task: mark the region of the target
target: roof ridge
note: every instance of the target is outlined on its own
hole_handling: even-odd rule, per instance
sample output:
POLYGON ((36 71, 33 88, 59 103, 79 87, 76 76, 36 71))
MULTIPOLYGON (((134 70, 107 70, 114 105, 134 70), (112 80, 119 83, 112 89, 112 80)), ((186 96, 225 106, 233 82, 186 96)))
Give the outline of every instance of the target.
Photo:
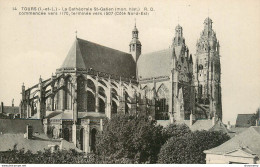
POLYGON ((99 44, 94 42, 83 39, 79 38, 76 39, 83 41, 84 42, 86 42, 91 43, 102 47, 110 49, 116 51, 121 52, 126 54, 131 55, 131 54, 120 50, 109 47, 102 45, 99 44))
MULTIPOLYGON (((83 59, 81 48, 79 46, 78 39, 76 39, 76 43, 77 41, 76 46, 76 51, 75 49, 76 53, 75 54, 77 58, 78 55, 81 59, 79 63, 83 63, 84 68, 86 68, 86 66, 84 62, 84 57, 83 59), (77 49, 79 49, 79 56, 77 53, 77 49)), ((75 63, 76 63, 75 66, 76 68, 77 66, 77 64, 79 60, 76 58, 75 63)))
POLYGON ((172 48, 165 48, 167 49, 157 50, 159 51, 154 51, 142 54, 140 55, 146 55, 155 53, 159 53, 169 50, 174 49, 172 48))
POLYGON ((237 114, 240 115, 254 115, 254 113, 250 113, 252 114, 237 114))

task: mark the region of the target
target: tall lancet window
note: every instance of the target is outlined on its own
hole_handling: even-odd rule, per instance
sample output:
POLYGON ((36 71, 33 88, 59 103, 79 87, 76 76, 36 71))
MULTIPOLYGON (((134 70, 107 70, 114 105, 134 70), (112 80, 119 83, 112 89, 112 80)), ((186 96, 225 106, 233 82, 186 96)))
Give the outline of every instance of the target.
POLYGON ((157 95, 158 99, 156 100, 156 104, 155 119, 158 120, 168 120, 169 118, 168 112, 169 108, 168 102, 169 96, 169 91, 165 85, 163 83, 159 88, 157 92, 157 95))

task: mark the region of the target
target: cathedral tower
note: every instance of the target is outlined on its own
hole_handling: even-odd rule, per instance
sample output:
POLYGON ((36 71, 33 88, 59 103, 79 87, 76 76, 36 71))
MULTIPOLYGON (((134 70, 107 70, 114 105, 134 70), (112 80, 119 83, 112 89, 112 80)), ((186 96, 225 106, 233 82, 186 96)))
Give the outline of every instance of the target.
POLYGON ((212 21, 209 17, 204 20, 204 28, 200 35, 200 39, 197 41, 196 48, 196 53, 195 76, 196 96, 196 100, 197 104, 200 109, 204 110, 204 113, 206 113, 206 117, 209 119, 213 117, 218 117, 221 121, 222 117, 221 91, 221 69, 220 62, 219 47, 219 42, 216 37, 216 34, 212 28, 212 21))
POLYGON ((194 95, 193 73, 193 66, 192 55, 189 55, 189 51, 188 47, 185 43, 185 39, 183 36, 183 28, 179 25, 177 25, 175 29, 175 37, 173 38, 172 49, 173 47, 172 73, 172 77, 173 81, 171 81, 173 84, 173 110, 175 120, 180 120, 189 119, 191 113, 193 112, 194 108, 194 98, 193 93, 194 95))
POLYGON ((138 38, 138 34, 139 32, 137 28, 136 29, 136 25, 135 23, 134 29, 132 31, 132 39, 129 45, 130 49, 130 53, 131 53, 135 61, 136 62, 137 62, 139 57, 141 54, 141 45, 142 47, 141 43, 138 38))

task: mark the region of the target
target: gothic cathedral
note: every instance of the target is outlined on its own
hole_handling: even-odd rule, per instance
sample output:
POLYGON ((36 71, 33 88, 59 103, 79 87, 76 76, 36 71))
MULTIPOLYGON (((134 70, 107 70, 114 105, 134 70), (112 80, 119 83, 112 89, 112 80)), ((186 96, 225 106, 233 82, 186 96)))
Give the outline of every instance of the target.
POLYGON ((29 119, 42 119, 45 133, 55 138, 63 138, 68 141, 73 142, 77 147, 85 152, 90 152, 95 150, 95 136, 98 131, 103 131, 103 123, 104 119, 109 119, 116 114, 145 115, 152 119, 157 120, 158 124, 184 123, 192 129, 199 130, 195 128, 210 128, 222 119, 221 88, 221 76, 220 55, 219 50, 220 46, 215 33, 212 28, 212 19, 206 18, 204 22, 204 27, 196 46, 197 50, 195 55, 190 54, 189 49, 185 42, 183 28, 178 24, 175 29, 173 40, 169 48, 146 54, 142 54, 142 46, 139 40, 139 32, 135 24, 132 33, 132 39, 129 45, 129 53, 120 51, 76 37, 76 38, 62 64, 50 78, 44 80, 40 77, 39 82, 26 90, 24 84, 22 87, 22 99, 20 105, 20 114, 22 118, 29 119))

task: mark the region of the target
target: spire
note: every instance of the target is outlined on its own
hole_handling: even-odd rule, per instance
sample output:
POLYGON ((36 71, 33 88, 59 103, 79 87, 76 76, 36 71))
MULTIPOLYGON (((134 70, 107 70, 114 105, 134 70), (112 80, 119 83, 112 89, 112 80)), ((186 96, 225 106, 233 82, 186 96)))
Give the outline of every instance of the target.
POLYGON ((183 43, 185 46, 185 40, 183 36, 183 28, 178 24, 175 29, 175 36, 173 40, 173 46, 181 46, 183 43))
POLYGON ((138 30, 136 26, 136 20, 135 18, 135 22, 134 29, 132 31, 132 39, 138 39, 138 32, 139 34, 138 30))
POLYGON ((211 30, 212 28, 212 23, 213 23, 211 19, 208 17, 204 20, 204 29, 211 30))
POLYGON ((77 29, 75 32, 76 40, 77 38, 77 29))
POLYGON ((40 74, 39 83, 42 83, 42 79, 40 74))

